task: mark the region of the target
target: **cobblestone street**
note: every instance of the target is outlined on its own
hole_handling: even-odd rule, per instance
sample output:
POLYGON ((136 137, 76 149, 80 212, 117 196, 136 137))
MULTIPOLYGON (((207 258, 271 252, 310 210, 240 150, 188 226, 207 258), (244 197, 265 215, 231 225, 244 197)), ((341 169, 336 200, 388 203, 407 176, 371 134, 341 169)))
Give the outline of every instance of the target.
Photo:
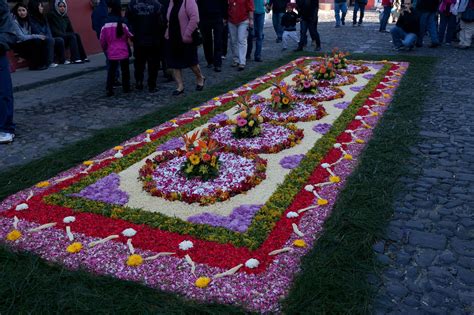
MULTIPOLYGON (((474 314, 474 112, 472 78, 474 67, 472 49, 460 51, 452 47, 443 46, 436 49, 424 47, 405 54, 424 56, 437 56, 439 60, 434 71, 433 81, 424 83, 432 86, 431 93, 426 95, 419 142, 409 150, 414 154, 407 164, 409 172, 398 181, 406 188, 393 202, 395 210, 384 239, 374 245, 377 258, 386 267, 380 277, 371 274, 370 280, 378 292, 373 304, 375 314, 474 314)), ((165 109, 176 97, 170 96, 176 85, 159 78, 158 93, 135 92, 125 95, 119 91, 112 99, 105 96, 105 69, 59 82, 15 93, 15 120, 17 124, 17 137, 12 145, 0 146, 0 172, 45 156, 55 150, 89 137, 98 130, 122 125, 161 108, 165 109)), ((353 27, 348 24, 341 28, 335 28, 333 12, 320 12, 319 28, 323 51, 330 51, 334 46, 348 52, 385 55, 398 53, 392 49, 390 34, 378 33, 378 12, 367 12, 363 27, 353 27)), ((206 77, 206 87, 235 79, 237 72, 231 66, 230 52, 224 61, 222 73, 218 73, 206 68, 201 48, 201 66, 206 77)), ((266 20, 263 61, 277 59, 287 52, 282 52, 280 44, 276 44, 271 20, 266 20)), ((191 70, 186 70, 186 94, 190 94, 195 84, 191 70)), ((245 72, 262 64, 250 61, 245 72)))

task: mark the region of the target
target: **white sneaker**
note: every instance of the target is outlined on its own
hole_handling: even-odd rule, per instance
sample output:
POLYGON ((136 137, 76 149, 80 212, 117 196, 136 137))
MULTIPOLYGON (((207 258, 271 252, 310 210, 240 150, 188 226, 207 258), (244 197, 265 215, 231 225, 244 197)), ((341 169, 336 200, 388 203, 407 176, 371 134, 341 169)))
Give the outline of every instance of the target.
POLYGON ((0 144, 7 144, 13 142, 14 137, 15 135, 11 133, 1 132, 0 133, 0 144))
POLYGON ((51 63, 49 66, 49 68, 54 68, 58 66, 59 65, 55 63, 51 63))
POLYGON ((68 65, 72 63, 68 60, 65 60, 64 65, 68 65))

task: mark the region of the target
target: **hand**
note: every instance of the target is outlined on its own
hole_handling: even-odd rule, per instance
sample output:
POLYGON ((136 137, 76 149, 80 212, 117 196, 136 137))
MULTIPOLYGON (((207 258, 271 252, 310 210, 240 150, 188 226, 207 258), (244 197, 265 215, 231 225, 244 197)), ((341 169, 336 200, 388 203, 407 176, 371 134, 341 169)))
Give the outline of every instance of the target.
POLYGON ((46 36, 44 35, 39 35, 39 37, 41 40, 45 40, 46 38, 46 36))
POLYGON ((253 28, 254 26, 254 21, 253 20, 249 20, 249 28, 253 28))

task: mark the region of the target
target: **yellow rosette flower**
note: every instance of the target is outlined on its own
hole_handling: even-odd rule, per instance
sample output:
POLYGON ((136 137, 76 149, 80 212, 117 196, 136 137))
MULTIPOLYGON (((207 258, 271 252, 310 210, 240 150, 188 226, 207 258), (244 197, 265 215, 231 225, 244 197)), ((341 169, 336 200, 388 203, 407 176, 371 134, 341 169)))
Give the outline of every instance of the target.
POLYGON ((294 241, 293 244, 294 246, 299 247, 306 247, 306 243, 305 241, 301 239, 298 239, 294 241))
POLYGON ((331 176, 329 179, 331 183, 339 183, 340 181, 340 177, 338 176, 331 176))
POLYGON ((211 280, 211 278, 207 277, 199 277, 195 282, 195 286, 201 288, 205 288, 210 284, 211 280))
POLYGON ((18 230, 15 229, 13 230, 7 234, 6 239, 9 241, 15 241, 22 237, 22 233, 18 230))
POLYGON ((199 156, 198 156, 194 154, 192 154, 189 158, 190 161, 192 165, 196 165, 199 164, 200 160, 199 156))
POLYGON ((36 187, 40 188, 44 188, 49 186, 51 184, 47 181, 41 181, 43 182, 38 182, 40 183, 36 184, 36 187))
POLYGON ((283 97, 282 100, 282 104, 286 105, 289 104, 290 101, 288 97, 283 97))
POLYGON ((141 256, 137 254, 133 254, 128 257, 127 262, 126 262, 128 266, 135 267, 140 266, 143 262, 144 261, 142 257, 143 256, 141 256))
POLYGON ((353 158, 351 154, 345 154, 344 157, 344 159, 348 160, 352 160, 353 158))
POLYGON ((88 166, 95 164, 94 163, 94 161, 88 160, 86 161, 85 162, 84 160, 83 165, 88 166))
POLYGON ((66 251, 69 253, 78 253, 82 248, 82 244, 79 242, 75 242, 71 244, 66 248, 66 251))
POLYGON ((254 124, 255 123, 254 120, 250 120, 248 124, 251 128, 254 124))
POLYGON ((328 204, 328 200, 326 199, 318 199, 317 204, 320 206, 326 205, 328 204))

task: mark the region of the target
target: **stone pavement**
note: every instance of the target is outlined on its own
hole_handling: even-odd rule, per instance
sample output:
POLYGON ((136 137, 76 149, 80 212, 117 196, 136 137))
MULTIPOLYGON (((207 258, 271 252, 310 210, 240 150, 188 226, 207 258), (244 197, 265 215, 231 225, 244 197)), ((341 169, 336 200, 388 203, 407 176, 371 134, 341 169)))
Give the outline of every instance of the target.
MULTIPOLYGON (((426 96, 419 143, 411 148, 414 156, 408 162, 409 172, 400 181, 408 189, 394 200, 395 212, 387 230, 386 238, 374 246, 378 259, 387 266, 379 280, 371 276, 378 293, 374 303, 374 313, 413 314, 474 314, 474 222, 472 213, 474 206, 474 119, 472 77, 474 67, 472 50, 460 51, 448 46, 436 49, 422 48, 410 53, 416 55, 437 56, 440 60, 435 69, 435 77, 428 84, 433 85, 432 94, 426 96)), ((166 108, 166 104, 175 100, 171 94, 175 87, 173 83, 159 82, 159 93, 134 92, 126 96, 119 92, 114 98, 105 98, 104 91, 105 71, 87 73, 76 78, 16 93, 15 117, 18 125, 18 137, 12 145, 0 146, 0 172, 44 156, 53 150, 88 137, 96 130, 121 125, 160 108, 166 108)), ((332 12, 320 12, 319 30, 321 35, 323 50, 330 51, 334 46, 352 52, 380 54, 395 54, 391 48, 390 35, 378 33, 378 13, 367 12, 364 27, 346 26, 335 30, 332 12)), ((270 21, 266 21, 263 59, 268 60, 280 57, 280 44, 275 44, 275 37, 270 21)), ((224 61, 222 74, 203 68, 209 86, 234 78, 238 74, 230 65, 230 57, 224 61)), ((186 75, 186 93, 199 93, 190 91, 194 85, 192 73, 188 71, 186 75)), ((257 67, 259 63, 249 61, 248 68, 257 67)))

